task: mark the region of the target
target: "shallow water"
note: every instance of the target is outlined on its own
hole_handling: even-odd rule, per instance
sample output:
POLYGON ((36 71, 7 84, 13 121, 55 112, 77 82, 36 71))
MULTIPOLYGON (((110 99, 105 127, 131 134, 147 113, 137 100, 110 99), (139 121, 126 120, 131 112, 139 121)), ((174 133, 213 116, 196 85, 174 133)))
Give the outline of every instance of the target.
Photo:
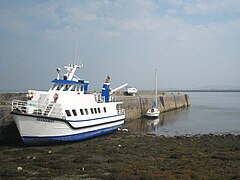
POLYGON ((125 124, 129 130, 142 133, 148 133, 155 134, 158 136, 162 135, 167 136, 174 136, 206 134, 226 134, 228 133, 238 135, 236 134, 240 134, 240 93, 236 93, 204 92, 199 93, 189 93, 192 105, 188 108, 178 110, 164 113, 161 114, 159 118, 155 120, 151 120, 144 118, 125 124))

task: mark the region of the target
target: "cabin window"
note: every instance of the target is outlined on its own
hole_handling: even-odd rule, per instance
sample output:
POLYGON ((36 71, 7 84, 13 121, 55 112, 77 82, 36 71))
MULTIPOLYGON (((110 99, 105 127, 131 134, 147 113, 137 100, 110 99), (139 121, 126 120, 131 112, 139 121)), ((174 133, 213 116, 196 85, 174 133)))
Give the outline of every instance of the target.
POLYGON ((106 107, 103 108, 105 113, 107 112, 106 109, 106 107))
POLYGON ((82 115, 84 115, 84 113, 83 109, 80 109, 81 116, 82 115))
POLYGON ((57 84, 54 84, 51 90, 54 90, 57 86, 57 84))
POLYGON ((90 109, 92 114, 94 114, 93 108, 90 109))
POLYGON ((63 86, 63 84, 59 84, 56 90, 61 90, 61 89, 63 86))
POLYGON ((67 116, 70 117, 71 115, 71 114, 69 110, 65 110, 67 116))
POLYGON ((71 91, 75 91, 76 87, 76 85, 73 85, 71 91))
POLYGON ((96 115, 97 113, 97 108, 94 108, 94 111, 96 115))
POLYGON ((101 111, 99 107, 98 109, 98 113, 101 113, 101 111))
POLYGON ((77 113, 75 109, 72 110, 72 111, 75 117, 76 115, 77 117, 77 113))
POLYGON ((88 109, 85 109, 85 114, 88 115, 89 114, 88 109))
POLYGON ((75 91, 79 91, 80 88, 79 85, 76 85, 76 87, 75 91))
POLYGON ((81 87, 81 91, 85 90, 84 89, 84 86, 79 86, 81 87))
POLYGON ((68 91, 71 86, 72 85, 65 85, 64 89, 62 90, 64 91, 68 91))

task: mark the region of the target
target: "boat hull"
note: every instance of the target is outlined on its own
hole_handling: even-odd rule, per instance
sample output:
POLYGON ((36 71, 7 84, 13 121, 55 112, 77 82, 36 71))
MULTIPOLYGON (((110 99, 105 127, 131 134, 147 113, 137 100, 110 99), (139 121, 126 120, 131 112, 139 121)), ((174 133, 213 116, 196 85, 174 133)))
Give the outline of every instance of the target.
POLYGON ((149 109, 147 113, 146 114, 147 117, 152 118, 158 118, 160 114, 160 111, 158 109, 154 108, 155 109, 149 109))
POLYGON ((13 114, 14 119, 20 134, 24 143, 28 145, 37 145, 57 143, 66 142, 77 141, 86 139, 98 136, 109 133, 114 131, 120 127, 124 124, 125 115, 120 115, 113 118, 102 118, 96 123, 97 119, 93 125, 89 125, 84 126, 84 125, 74 127, 73 125, 66 120, 62 119, 45 117, 37 116, 22 114, 13 114))
POLYGON ((151 113, 152 114, 147 114, 145 115, 149 118, 158 118, 159 116, 159 114, 155 114, 151 113))

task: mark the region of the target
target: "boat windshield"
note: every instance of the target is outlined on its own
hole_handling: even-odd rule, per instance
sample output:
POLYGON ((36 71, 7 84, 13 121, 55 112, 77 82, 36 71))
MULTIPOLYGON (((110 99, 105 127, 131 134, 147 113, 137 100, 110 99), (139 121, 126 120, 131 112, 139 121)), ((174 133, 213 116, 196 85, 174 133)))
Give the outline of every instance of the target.
POLYGON ((86 91, 84 85, 74 84, 66 84, 56 83, 52 86, 51 90, 56 91, 76 91, 80 92, 78 91, 82 92, 86 91))
POLYGON ((59 84, 56 89, 56 90, 60 91, 62 89, 63 85, 64 84, 59 84))

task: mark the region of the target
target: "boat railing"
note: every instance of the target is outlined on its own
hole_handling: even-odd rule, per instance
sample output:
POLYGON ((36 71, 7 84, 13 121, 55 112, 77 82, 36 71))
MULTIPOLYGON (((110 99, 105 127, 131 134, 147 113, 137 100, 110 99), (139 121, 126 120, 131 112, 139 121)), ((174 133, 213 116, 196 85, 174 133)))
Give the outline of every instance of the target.
POLYGON ((15 100, 13 100, 12 103, 12 111, 16 110, 26 113, 26 109, 27 101, 15 100))
POLYGON ((111 102, 116 102, 117 100, 116 101, 116 96, 115 95, 111 95, 111 102))
POLYGON ((125 109, 119 109, 121 108, 117 109, 117 114, 120 115, 124 115, 125 113, 125 109))
POLYGON ((95 100, 97 103, 103 103, 104 101, 103 96, 100 94, 94 94, 95 100))
POLYGON ((21 113, 31 114, 38 115, 49 116, 47 117, 63 118, 64 116, 63 112, 62 114, 62 109, 60 104, 54 102, 50 102, 47 104, 43 104, 33 101, 27 101, 17 100, 13 100, 12 103, 12 111, 17 111, 21 113))
MULTIPOLYGON (((101 93, 96 93, 95 95, 94 93, 95 100, 97 103, 101 103, 105 102, 105 97, 100 94, 101 93)), ((119 102, 116 97, 116 96, 112 94, 110 97, 110 102, 119 102)))

